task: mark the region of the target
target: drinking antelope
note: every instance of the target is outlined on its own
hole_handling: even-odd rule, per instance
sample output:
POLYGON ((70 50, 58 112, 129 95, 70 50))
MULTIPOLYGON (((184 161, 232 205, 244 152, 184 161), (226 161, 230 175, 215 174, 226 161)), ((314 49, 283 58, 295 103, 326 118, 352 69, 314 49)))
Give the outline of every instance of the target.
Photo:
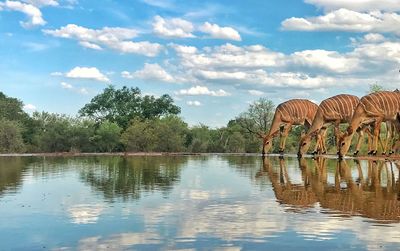
POLYGON ((263 141, 263 154, 268 153, 272 146, 272 142, 273 138, 277 136, 278 133, 280 133, 280 148, 279 152, 282 153, 285 148, 286 139, 293 125, 304 125, 306 130, 310 127, 316 112, 319 106, 308 100, 302 99, 292 99, 278 105, 276 109, 272 123, 268 134, 264 136, 263 141))

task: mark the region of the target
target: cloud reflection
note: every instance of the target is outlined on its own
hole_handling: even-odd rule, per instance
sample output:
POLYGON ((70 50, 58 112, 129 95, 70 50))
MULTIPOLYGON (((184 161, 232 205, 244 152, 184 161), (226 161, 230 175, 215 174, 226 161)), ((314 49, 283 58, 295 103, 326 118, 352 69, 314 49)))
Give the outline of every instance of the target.
POLYGON ((78 224, 92 224, 97 222, 104 208, 101 204, 80 204, 72 206, 68 210, 69 216, 71 220, 71 223, 78 224))

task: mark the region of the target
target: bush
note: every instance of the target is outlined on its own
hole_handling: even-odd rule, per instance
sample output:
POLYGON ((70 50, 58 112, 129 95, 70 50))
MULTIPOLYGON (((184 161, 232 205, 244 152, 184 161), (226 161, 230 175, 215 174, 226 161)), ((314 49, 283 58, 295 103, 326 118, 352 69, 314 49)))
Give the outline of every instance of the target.
POLYGON ((8 153, 23 152, 25 147, 23 142, 22 133, 22 129, 19 123, 14 121, 10 121, 5 119, 1 119, 0 122, 0 152, 4 153, 8 153))

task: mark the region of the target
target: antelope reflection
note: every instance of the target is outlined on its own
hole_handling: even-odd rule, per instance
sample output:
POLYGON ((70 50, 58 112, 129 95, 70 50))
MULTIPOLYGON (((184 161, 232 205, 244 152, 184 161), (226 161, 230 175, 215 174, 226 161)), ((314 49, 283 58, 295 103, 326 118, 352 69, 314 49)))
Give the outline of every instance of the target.
POLYGON ((299 184, 291 181, 285 163, 284 159, 280 158, 279 161, 279 171, 274 170, 274 168, 269 159, 265 158, 263 162, 263 169, 256 174, 256 179, 266 174, 269 178, 272 184, 273 189, 278 202, 290 206, 292 211, 297 209, 295 208, 301 208, 312 207, 318 200, 311 188, 308 178, 311 175, 307 175, 308 169, 301 169, 301 174, 303 183, 299 184))
POLYGON ((359 215, 370 218, 383 223, 396 222, 400 222, 400 163, 395 163, 379 161, 370 161, 361 163, 358 161, 354 161, 354 166, 349 166, 349 163, 344 160, 339 161, 326 159, 321 157, 313 160, 299 159, 299 165, 301 176, 301 182, 293 183, 290 176, 295 174, 292 169, 288 172, 284 158, 279 160, 279 165, 272 165, 270 159, 264 159, 263 167, 256 175, 256 179, 264 175, 270 180, 276 197, 278 202, 297 210, 312 207, 318 202, 321 208, 330 210, 322 210, 322 212, 334 212, 342 214, 342 216, 350 216, 359 215))

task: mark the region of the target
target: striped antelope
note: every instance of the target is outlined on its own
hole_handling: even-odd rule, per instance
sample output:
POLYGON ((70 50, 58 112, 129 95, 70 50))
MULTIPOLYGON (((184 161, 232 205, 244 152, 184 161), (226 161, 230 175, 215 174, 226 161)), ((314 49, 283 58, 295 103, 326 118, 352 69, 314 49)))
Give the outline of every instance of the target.
POLYGON ((272 145, 273 138, 277 136, 278 133, 280 133, 280 154, 284 151, 285 147, 286 139, 293 125, 304 125, 307 130, 310 126, 317 110, 318 106, 312 102, 308 100, 302 99, 292 99, 278 105, 275 111, 274 117, 269 131, 263 138, 263 149, 262 153, 265 154, 271 149, 272 145))
MULTIPOLYGON (((298 156, 302 156, 308 149, 312 139, 312 137, 317 137, 317 141, 322 139, 322 152, 326 154, 326 150, 324 140, 324 136, 326 132, 326 129, 329 124, 334 124, 334 132, 336 139, 336 146, 338 146, 338 142, 340 134, 340 130, 339 127, 341 123, 349 123, 353 115, 354 111, 356 107, 359 102, 359 98, 353 95, 341 94, 329 98, 322 101, 318 108, 317 112, 313 121, 311 127, 305 135, 301 138, 298 152, 298 156)), ((363 130, 359 130, 359 139, 360 143, 363 134, 363 130)), ((315 154, 317 150, 317 145, 314 152, 315 154)), ((359 142, 358 147, 361 146, 359 142)))
POLYGON ((389 121, 395 123, 398 118, 397 117, 400 111, 400 92, 384 91, 368 94, 362 98, 357 106, 350 123, 346 131, 339 140, 339 156, 341 157, 347 154, 356 128, 363 124, 373 123, 373 134, 372 153, 377 154, 378 142, 381 123, 389 121))

